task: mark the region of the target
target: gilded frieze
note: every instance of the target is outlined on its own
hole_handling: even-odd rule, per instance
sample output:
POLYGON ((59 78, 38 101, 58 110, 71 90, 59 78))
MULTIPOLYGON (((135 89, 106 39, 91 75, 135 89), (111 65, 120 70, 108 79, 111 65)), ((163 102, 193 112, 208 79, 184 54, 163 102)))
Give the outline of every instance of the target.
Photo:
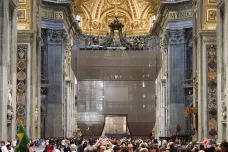
POLYGON ((29 30, 30 28, 30 21, 31 23, 30 15, 31 17, 30 12, 31 11, 30 7, 31 9, 30 4, 30 0, 18 0, 18 24, 17 22, 18 26, 18 29, 21 30, 29 30))
POLYGON ((204 1, 203 6, 204 4, 203 11, 203 29, 208 30, 215 30, 216 28, 216 0, 204 0, 203 3, 204 1))

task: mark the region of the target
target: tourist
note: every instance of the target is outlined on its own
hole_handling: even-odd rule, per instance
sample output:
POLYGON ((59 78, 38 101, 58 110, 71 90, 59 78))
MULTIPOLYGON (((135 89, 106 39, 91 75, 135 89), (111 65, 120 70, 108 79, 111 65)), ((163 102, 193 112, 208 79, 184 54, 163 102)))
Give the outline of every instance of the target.
POLYGON ((64 145, 63 150, 63 152, 70 152, 71 151, 70 147, 66 141, 65 147, 64 145))
POLYGON ((148 149, 146 148, 142 148, 141 147, 140 152, 148 152, 148 149))
POLYGON ((97 147, 93 146, 92 149, 93 147, 93 152, 97 152, 97 147))
POLYGON ((15 148, 17 144, 17 140, 15 138, 12 143, 12 147, 15 148))
POLYGON ((57 147, 54 152, 61 152, 61 148, 57 147))
POLYGON ((149 152, 158 152, 158 148, 157 145, 155 145, 151 144, 149 147, 149 152))
POLYGON ((221 148, 221 152, 228 152, 228 142, 225 141, 221 143, 220 148, 221 148))
POLYGON ((113 148, 114 152, 121 152, 121 148, 118 146, 116 146, 113 148))
POLYGON ((32 147, 34 146, 34 142, 31 141, 29 145, 28 143, 28 147, 27 152, 34 152, 33 148, 32 147))
POLYGON ((79 140, 77 148, 77 152, 83 152, 84 150, 82 144, 82 140, 79 140))
POLYGON ((120 147, 122 148, 122 152, 128 152, 128 150, 129 150, 127 146, 123 145, 125 146, 120 147))
POLYGON ((76 152, 77 148, 78 147, 74 144, 73 143, 70 147, 71 152, 76 152))
POLYGON ((93 149, 90 147, 86 147, 84 150, 84 152, 93 152, 93 149))
POLYGON ((14 152, 14 149, 13 149, 11 144, 10 143, 6 145, 6 147, 8 151, 9 152, 14 152))
POLYGON ((50 140, 46 146, 44 151, 47 152, 51 152, 55 149, 54 148, 52 141, 50 140))
POLYGON ((5 142, 4 141, 0 141, 0 146, 1 152, 8 152, 6 145, 5 147, 5 142))
MULTIPOLYGON (((99 145, 97 148, 97 151, 100 152, 104 152, 105 151, 105 147, 103 145, 99 145)), ((115 152, 115 150, 113 151, 115 152)))
POLYGON ((128 144, 128 152, 133 152, 133 145, 130 141, 128 144))
POLYGON ((204 152, 205 150, 204 144, 203 146, 201 143, 199 150, 199 152, 204 152))

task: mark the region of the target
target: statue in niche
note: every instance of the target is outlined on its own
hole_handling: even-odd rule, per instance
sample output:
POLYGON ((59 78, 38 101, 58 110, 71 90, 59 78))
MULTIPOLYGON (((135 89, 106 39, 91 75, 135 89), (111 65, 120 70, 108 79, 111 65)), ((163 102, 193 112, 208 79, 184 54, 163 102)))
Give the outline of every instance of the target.
POLYGON ((37 123, 38 119, 38 108, 36 106, 35 111, 35 120, 37 123))
MULTIPOLYGON (((36 105, 35 110, 34 117, 35 115, 36 126, 38 123, 38 106, 36 105)), ((38 100, 36 96, 35 101, 35 103, 38 103, 38 100)))
POLYGON ((7 112, 7 118, 8 122, 11 122, 14 116, 14 114, 12 106, 12 100, 13 102, 12 95, 12 86, 10 83, 8 86, 8 97, 7 112))
POLYGON ((224 100, 221 101, 222 112, 222 116, 223 120, 226 120, 227 115, 226 112, 226 102, 225 104, 226 98, 226 89, 225 87, 224 94, 224 100))
POLYGON ((12 91, 12 85, 10 83, 8 86, 8 105, 11 106, 12 106, 12 99, 13 101, 11 93, 12 91))

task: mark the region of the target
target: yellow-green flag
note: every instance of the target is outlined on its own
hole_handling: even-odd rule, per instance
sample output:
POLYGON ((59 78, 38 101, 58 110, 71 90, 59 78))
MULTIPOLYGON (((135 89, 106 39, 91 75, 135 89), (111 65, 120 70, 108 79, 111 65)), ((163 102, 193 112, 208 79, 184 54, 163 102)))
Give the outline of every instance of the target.
POLYGON ((29 139, 27 134, 23 126, 21 125, 20 124, 18 131, 18 135, 17 133, 18 140, 17 145, 15 149, 15 152, 26 152, 28 148, 27 145, 30 141, 30 139, 29 139))

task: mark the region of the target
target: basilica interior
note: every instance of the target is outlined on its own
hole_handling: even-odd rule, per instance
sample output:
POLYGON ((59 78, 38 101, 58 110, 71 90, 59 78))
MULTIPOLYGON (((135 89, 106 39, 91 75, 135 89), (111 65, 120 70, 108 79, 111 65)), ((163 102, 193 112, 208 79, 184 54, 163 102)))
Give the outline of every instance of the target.
POLYGON ((23 124, 30 138, 35 139, 53 137, 71 137, 75 136, 96 137, 104 136, 121 137, 125 136, 132 137, 145 137, 152 136, 157 139, 174 137, 199 142, 203 142, 205 138, 212 139, 222 142, 228 136, 226 103, 228 104, 226 84, 227 62, 226 46, 228 18, 226 10, 228 10, 228 1, 224 0, 0 0, 0 139, 11 140, 16 137, 18 125, 23 124))

